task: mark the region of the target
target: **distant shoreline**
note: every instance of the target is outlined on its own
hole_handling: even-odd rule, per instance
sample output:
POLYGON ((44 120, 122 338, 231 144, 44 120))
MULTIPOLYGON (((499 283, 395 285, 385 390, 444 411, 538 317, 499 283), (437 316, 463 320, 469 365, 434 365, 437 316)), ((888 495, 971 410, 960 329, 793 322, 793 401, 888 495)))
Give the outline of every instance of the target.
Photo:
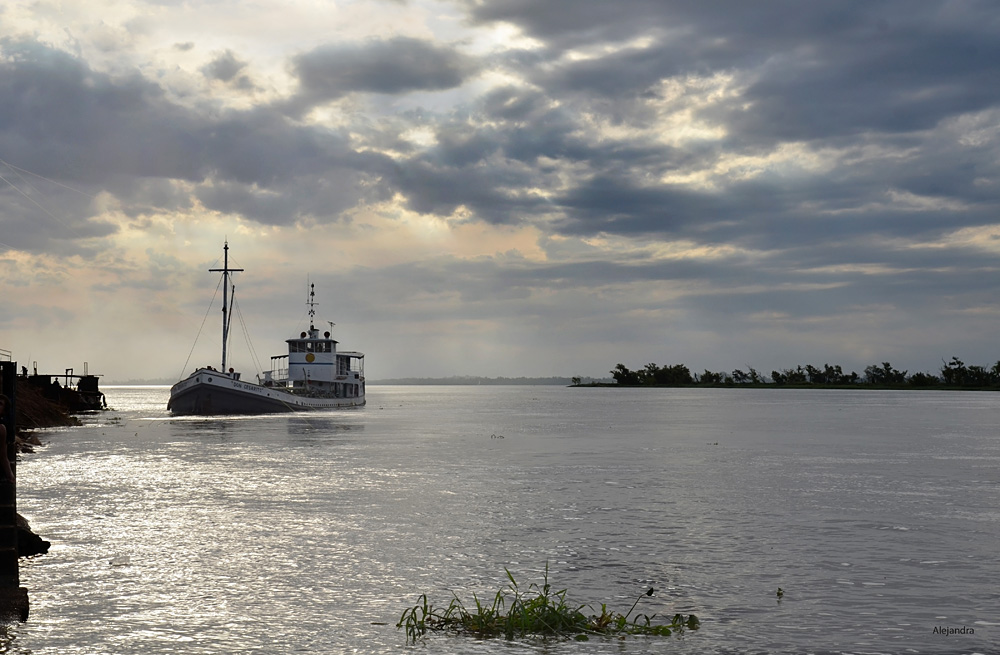
POLYGON ((883 391, 887 390, 910 391, 974 391, 995 392, 1000 391, 1000 386, 963 386, 942 384, 938 385, 916 386, 904 384, 885 385, 859 382, 855 384, 814 384, 736 383, 729 384, 723 383, 703 384, 699 383, 677 384, 630 384, 608 383, 588 383, 567 385, 576 388, 596 387, 601 388, 644 389, 750 389, 789 390, 858 390, 867 391, 876 390, 883 391))
MULTIPOLYGON (((504 385, 515 386, 572 386, 573 378, 569 377, 521 377, 515 378, 499 377, 453 376, 441 378, 394 378, 366 381, 366 385, 389 386, 419 386, 423 385, 458 386, 485 385, 500 386, 504 385)), ((127 386, 172 386, 177 380, 154 379, 144 380, 113 381, 102 383, 104 387, 127 386)), ((594 378, 586 377, 587 383, 597 383, 601 381, 594 378)), ((602 381, 606 383, 610 380, 606 378, 602 381)))
MULTIPOLYGON (((376 380, 368 380, 367 384, 372 385, 395 386, 443 385, 454 386, 486 385, 499 386, 505 385, 518 386, 571 386, 573 378, 569 377, 523 377, 513 378, 501 377, 453 376, 442 378, 396 378, 376 380)), ((586 378, 590 381, 594 381, 594 378, 586 378)))

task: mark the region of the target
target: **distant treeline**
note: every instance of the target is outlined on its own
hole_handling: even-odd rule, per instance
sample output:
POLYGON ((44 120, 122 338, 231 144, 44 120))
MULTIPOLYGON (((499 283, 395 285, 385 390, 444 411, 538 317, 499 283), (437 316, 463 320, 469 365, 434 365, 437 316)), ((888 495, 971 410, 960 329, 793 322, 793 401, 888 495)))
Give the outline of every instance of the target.
POLYGON ((700 374, 694 374, 683 364, 662 366, 652 363, 634 372, 620 363, 610 372, 616 383, 623 386, 683 386, 694 385, 717 386, 755 385, 800 386, 850 386, 861 385, 924 388, 929 387, 980 388, 1000 388, 1000 360, 991 367, 968 365, 954 356, 950 361, 944 362, 939 375, 921 372, 910 374, 906 371, 899 371, 888 362, 867 366, 861 376, 856 372, 845 373, 840 365, 824 364, 822 368, 811 365, 799 366, 793 369, 773 370, 768 377, 750 366, 746 371, 739 369, 728 372, 714 372, 707 370, 700 374))
POLYGON ((367 381, 369 385, 564 385, 568 385, 577 378, 559 377, 522 377, 512 378, 504 377, 452 376, 443 378, 397 378, 367 381))

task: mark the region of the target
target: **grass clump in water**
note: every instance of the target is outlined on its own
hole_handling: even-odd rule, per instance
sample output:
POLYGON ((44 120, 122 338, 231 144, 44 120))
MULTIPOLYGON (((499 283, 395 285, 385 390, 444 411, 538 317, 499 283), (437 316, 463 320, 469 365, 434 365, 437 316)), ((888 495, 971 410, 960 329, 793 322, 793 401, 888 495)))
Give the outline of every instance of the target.
POLYGON ((629 621, 629 617, 643 596, 653 596, 652 588, 640 595, 626 615, 611 611, 602 603, 600 614, 588 616, 582 612, 586 605, 574 606, 566 602, 566 590, 553 591, 548 580, 548 566, 541 586, 533 583, 524 592, 508 569, 504 569, 511 584, 497 592, 489 604, 485 604, 473 593, 474 611, 466 607, 456 595, 445 609, 432 607, 424 593, 415 606, 404 611, 396 627, 406 629, 408 643, 415 642, 429 631, 444 632, 481 638, 503 638, 509 640, 534 636, 568 638, 587 640, 591 635, 602 636, 647 635, 667 636, 698 629, 700 622, 694 614, 687 615, 675 614, 669 623, 653 623, 655 616, 639 615, 629 621))

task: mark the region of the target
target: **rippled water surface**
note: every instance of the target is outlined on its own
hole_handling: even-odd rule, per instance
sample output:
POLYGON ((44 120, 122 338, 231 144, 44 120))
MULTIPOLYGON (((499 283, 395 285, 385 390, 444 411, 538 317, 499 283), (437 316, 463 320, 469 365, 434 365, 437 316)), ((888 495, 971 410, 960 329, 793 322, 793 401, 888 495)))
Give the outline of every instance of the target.
POLYGON ((46 556, 21 561, 21 581, 30 590, 30 621, 7 627, 0 649, 20 653, 396 653, 412 649, 394 623, 423 593, 444 606, 452 597, 491 596, 506 584, 505 567, 523 584, 540 581, 547 564, 551 581, 577 603, 625 611, 649 585, 657 590, 636 609, 646 614, 696 613, 704 627, 683 637, 512 644, 433 635, 417 651, 439 653, 996 653, 1000 642, 1000 395, 991 393, 616 389, 481 387, 371 387, 368 407, 334 413, 246 418, 172 418, 165 412, 166 388, 106 388, 111 411, 87 418, 83 427, 45 433, 47 445, 19 462, 19 510, 53 546, 46 556), (973 630, 972 634, 936 635, 935 627, 973 630))

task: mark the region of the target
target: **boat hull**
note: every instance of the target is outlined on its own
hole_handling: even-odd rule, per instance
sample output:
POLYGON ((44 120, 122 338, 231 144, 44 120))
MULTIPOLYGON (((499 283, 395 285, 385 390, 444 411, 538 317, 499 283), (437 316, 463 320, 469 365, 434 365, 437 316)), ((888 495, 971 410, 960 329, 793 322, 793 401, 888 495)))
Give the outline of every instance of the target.
POLYGON ((365 396, 342 398, 308 396, 296 394, 274 387, 268 387, 239 380, 220 372, 201 368, 188 378, 172 386, 168 409, 175 415, 261 414, 311 411, 364 406, 365 396))

